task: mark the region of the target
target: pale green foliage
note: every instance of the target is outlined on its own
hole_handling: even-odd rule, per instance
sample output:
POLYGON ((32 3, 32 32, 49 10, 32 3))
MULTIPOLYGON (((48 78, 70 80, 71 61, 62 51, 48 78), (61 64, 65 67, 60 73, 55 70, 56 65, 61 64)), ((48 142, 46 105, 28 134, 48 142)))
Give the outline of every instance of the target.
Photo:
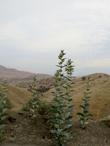
POLYGON ((78 113, 80 125, 82 129, 85 129, 87 124, 90 119, 92 115, 89 110, 90 104, 89 105, 90 94, 91 93, 90 90, 89 80, 87 83, 87 87, 85 92, 84 95, 83 99, 82 100, 82 104, 80 105, 81 111, 78 113))
POLYGON ((55 78, 55 84, 54 86, 55 90, 53 94, 54 95, 54 99, 52 105, 52 116, 50 121, 51 123, 51 132, 53 136, 53 139, 56 145, 59 146, 65 146, 70 139, 72 138, 72 134, 71 129, 73 125, 72 116, 73 108, 73 104, 71 94, 72 80, 72 76, 73 68, 72 61, 69 59, 65 64, 66 59, 65 58, 65 54, 63 50, 62 50, 59 56, 58 55, 59 60, 58 65, 57 64, 58 70, 56 71, 55 78))
POLYGON ((7 113, 8 105, 7 96, 6 92, 7 92, 6 88, 4 86, 0 85, 0 142, 2 140, 5 130, 6 125, 7 113))
POLYGON ((32 117, 35 118, 36 118, 38 112, 39 112, 41 105, 40 96, 41 98, 41 93, 38 88, 37 85, 37 81, 35 77, 34 76, 32 84, 29 88, 29 92, 30 91, 32 95, 32 99, 28 102, 24 108, 24 110, 29 111, 32 117))

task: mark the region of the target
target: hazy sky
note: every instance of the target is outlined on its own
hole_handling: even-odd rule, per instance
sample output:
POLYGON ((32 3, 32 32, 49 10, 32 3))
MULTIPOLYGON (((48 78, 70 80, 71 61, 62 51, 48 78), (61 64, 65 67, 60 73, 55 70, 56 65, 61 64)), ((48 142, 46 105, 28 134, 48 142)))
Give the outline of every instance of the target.
POLYGON ((61 49, 65 49, 65 52, 67 52, 67 56, 74 60, 76 73, 75 74, 79 75, 97 72, 101 72, 110 73, 110 0, 0 0, 0 64, 5 66, 19 69, 29 71, 43 73, 50 73, 50 74, 55 72, 55 67, 57 60, 57 56, 61 49))

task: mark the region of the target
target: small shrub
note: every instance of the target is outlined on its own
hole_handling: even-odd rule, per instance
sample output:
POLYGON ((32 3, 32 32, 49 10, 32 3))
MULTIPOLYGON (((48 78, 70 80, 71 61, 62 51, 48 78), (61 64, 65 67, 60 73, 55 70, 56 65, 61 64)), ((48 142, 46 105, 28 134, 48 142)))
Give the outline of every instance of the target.
POLYGON ((80 125, 81 128, 84 129, 86 128, 86 125, 90 119, 92 115, 89 110, 90 104, 89 103, 90 95, 90 91, 89 80, 87 83, 87 87, 85 92, 84 95, 83 99, 82 100, 82 104, 80 105, 81 111, 78 113, 80 125))
POLYGON ((99 78, 102 78, 102 75, 99 75, 99 78))
POLYGON ((83 75, 82 80, 85 81, 86 79, 85 75, 84 77, 83 75))
POLYGON ((9 107, 8 103, 6 91, 6 88, 1 85, 0 86, 0 142, 2 140, 5 132, 6 122, 7 117, 8 105, 9 107))
POLYGON ((28 90, 30 91, 32 95, 32 99, 27 103, 23 109, 24 111, 28 111, 30 114, 32 118, 36 118, 37 116, 37 115, 41 109, 42 103, 40 99, 41 95, 42 97, 41 89, 40 91, 37 85, 37 81, 35 77, 33 80, 33 81, 32 85, 30 85, 28 90))
POLYGON ((44 93, 48 91, 50 89, 48 87, 41 85, 40 85, 38 90, 40 91, 38 92, 44 93))

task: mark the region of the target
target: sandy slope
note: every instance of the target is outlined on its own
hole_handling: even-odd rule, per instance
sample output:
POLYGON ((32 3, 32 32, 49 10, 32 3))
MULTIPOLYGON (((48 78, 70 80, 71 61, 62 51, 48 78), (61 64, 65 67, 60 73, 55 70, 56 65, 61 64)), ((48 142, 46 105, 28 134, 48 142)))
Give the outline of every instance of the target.
POLYGON ((30 98, 31 100, 31 95, 30 94, 27 90, 22 88, 16 87, 9 85, 8 88, 8 98, 10 101, 12 105, 12 109, 13 111, 17 111, 21 109, 25 103, 29 101, 30 98))

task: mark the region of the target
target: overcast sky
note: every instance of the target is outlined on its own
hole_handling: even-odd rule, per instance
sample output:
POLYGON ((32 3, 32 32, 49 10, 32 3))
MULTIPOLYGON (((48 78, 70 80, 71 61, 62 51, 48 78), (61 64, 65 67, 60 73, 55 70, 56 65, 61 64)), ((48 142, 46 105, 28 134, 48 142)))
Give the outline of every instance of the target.
POLYGON ((79 75, 100 72, 110 73, 110 0, 0 0, 0 64, 9 67, 34 72, 54 74, 55 70, 55 66, 57 62, 57 56, 61 49, 64 49, 67 54, 67 57, 69 57, 74 61, 75 65, 75 74, 79 75))

